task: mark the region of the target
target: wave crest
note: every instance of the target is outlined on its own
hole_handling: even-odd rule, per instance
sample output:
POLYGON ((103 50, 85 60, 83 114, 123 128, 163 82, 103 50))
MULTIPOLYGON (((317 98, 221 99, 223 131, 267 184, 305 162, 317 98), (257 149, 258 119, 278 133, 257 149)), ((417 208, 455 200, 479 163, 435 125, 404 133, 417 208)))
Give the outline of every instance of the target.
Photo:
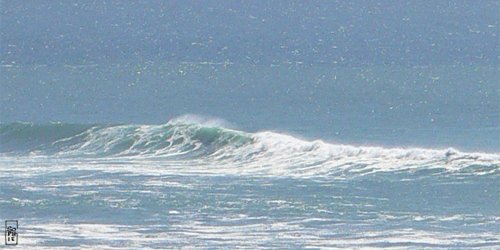
POLYGON ((472 173, 476 175, 499 174, 500 154, 466 153, 451 149, 439 150, 416 148, 396 148, 364 147, 327 143, 320 140, 312 141, 304 141, 291 136, 268 131, 251 133, 228 129, 210 124, 201 124, 184 119, 176 119, 162 125, 70 125, 60 124, 38 125, 22 123, 0 125, 0 148, 3 155, 22 154, 43 155, 68 159, 77 158, 86 158, 106 160, 118 158, 132 160, 136 162, 152 162, 168 165, 173 161, 180 162, 178 170, 182 172, 188 171, 218 173, 302 176, 356 176, 380 172, 407 172, 432 174, 437 173, 472 173))

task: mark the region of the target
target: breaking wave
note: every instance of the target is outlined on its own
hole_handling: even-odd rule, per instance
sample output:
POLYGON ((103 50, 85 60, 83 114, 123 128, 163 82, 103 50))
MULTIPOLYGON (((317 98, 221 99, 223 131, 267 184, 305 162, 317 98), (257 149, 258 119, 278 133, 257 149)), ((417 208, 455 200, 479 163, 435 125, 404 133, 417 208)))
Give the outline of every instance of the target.
POLYGON ((362 175, 378 172, 395 172, 454 173, 480 175, 499 175, 500 154, 493 154, 460 152, 454 149, 437 150, 433 149, 364 147, 327 143, 320 140, 306 141, 287 135, 268 131, 253 133, 249 133, 225 128, 215 123, 185 119, 176 119, 162 125, 81 125, 56 123, 44 125, 37 125, 29 123, 0 124, 0 156, 8 157, 13 156, 46 156, 59 159, 126 160, 131 162, 168 163, 197 172, 306 176, 327 176, 362 175))

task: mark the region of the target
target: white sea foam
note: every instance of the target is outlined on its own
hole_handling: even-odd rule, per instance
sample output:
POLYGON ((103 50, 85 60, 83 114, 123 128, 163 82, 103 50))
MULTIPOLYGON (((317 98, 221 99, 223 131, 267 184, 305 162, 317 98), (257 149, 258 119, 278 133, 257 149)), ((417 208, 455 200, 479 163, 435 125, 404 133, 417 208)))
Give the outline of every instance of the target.
MULTIPOLYGON (((467 248, 484 247, 488 248, 500 244, 498 232, 484 232, 471 235, 465 232, 447 231, 429 231, 407 228, 379 230, 351 230, 363 225, 348 225, 341 223, 334 223, 335 227, 315 228, 309 228, 304 224, 318 222, 328 223, 332 221, 325 219, 301 219, 284 222, 262 223, 246 222, 247 217, 236 217, 229 220, 235 222, 230 227, 224 224, 218 225, 189 220, 173 225, 158 225, 152 228, 152 232, 145 231, 143 226, 108 224, 70 224, 56 223, 42 224, 36 223, 25 225, 23 232, 22 245, 31 249, 54 249, 54 246, 47 245, 44 239, 56 240, 61 243, 68 242, 79 243, 78 248, 99 246, 107 249, 128 248, 143 248, 153 246, 174 248, 188 245, 194 248, 204 248, 208 246, 230 246, 239 248, 266 249, 272 246, 276 248, 284 248, 300 246, 314 248, 402 248, 410 246, 421 248, 453 248, 459 245, 467 248)), ((72 249, 67 246, 63 249, 72 249)), ((177 216, 178 212, 171 215, 177 216)))
MULTIPOLYGON (((498 174, 500 170, 500 154, 472 153, 460 152, 454 149, 390 148, 357 146, 327 143, 321 140, 309 141, 303 140, 284 134, 268 131, 249 133, 224 128, 219 125, 224 121, 206 119, 190 115, 181 117, 163 125, 131 125, 95 126, 71 136, 56 140, 30 151, 29 155, 6 155, 0 160, 11 161, 15 166, 34 161, 38 165, 47 160, 56 165, 76 164, 80 168, 100 168, 103 164, 108 171, 138 171, 184 173, 267 175, 273 176, 322 177, 332 176, 342 178, 384 172, 401 172, 431 174, 485 175, 498 174)), ((23 131, 16 126, 16 131, 23 131)), ((21 124, 17 126, 28 126, 21 124)))

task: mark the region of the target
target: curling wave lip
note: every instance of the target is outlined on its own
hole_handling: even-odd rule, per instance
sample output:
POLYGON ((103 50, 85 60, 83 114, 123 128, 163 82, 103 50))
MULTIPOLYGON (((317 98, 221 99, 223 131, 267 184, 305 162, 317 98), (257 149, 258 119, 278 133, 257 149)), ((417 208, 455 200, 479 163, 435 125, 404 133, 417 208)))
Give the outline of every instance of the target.
POLYGON ((177 172, 196 172, 224 174, 279 175, 303 177, 324 176, 346 177, 364 175, 379 172, 424 172, 430 174, 490 175, 499 173, 500 155, 494 154, 460 152, 452 148, 441 150, 417 148, 397 148, 365 147, 327 143, 320 140, 312 141, 301 140, 288 135, 267 131, 250 133, 224 128, 215 124, 205 124, 175 119, 163 125, 80 125, 60 124, 38 125, 22 123, 1 125, 2 148, 9 148, 1 154, 7 156, 17 155, 42 156, 66 160, 87 160, 104 162, 119 161, 140 164, 168 165, 171 171, 174 165, 177 172), (19 145, 12 145, 11 141, 15 141, 19 145))

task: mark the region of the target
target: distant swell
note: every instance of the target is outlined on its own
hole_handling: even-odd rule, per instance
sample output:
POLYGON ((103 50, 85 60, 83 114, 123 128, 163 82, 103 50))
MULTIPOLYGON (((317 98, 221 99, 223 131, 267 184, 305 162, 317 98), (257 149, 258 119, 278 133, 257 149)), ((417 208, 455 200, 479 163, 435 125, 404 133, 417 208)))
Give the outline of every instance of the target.
POLYGON ((362 175, 380 172, 407 172, 431 174, 450 173, 481 175, 499 175, 500 154, 466 153, 452 149, 440 150, 413 148, 397 148, 363 147, 325 143, 321 140, 305 141, 286 135, 267 131, 255 133, 249 133, 224 128, 213 124, 199 123, 182 120, 174 120, 162 125, 84 125, 58 124, 37 125, 26 123, 0 124, 0 154, 4 157, 47 157, 70 160, 74 159, 83 160, 88 159, 106 161, 117 159, 134 163, 151 163, 177 166, 180 171, 218 173, 278 175, 305 176, 337 176, 362 175))

